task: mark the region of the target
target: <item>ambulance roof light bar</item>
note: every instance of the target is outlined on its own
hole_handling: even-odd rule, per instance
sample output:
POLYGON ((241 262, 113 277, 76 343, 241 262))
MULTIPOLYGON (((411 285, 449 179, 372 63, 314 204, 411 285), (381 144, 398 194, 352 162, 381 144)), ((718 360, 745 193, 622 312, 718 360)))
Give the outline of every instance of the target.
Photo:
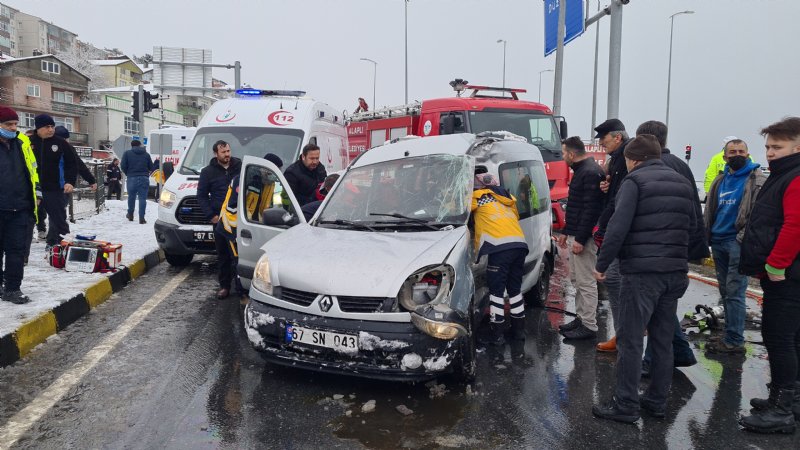
POLYGON ((298 97, 303 97, 306 93, 305 91, 295 90, 265 90, 249 88, 245 88, 236 90, 236 94, 242 96, 275 96, 298 97))
POLYGON ((508 98, 503 96, 489 95, 478 95, 479 92, 484 91, 490 91, 506 93, 506 92, 510 93, 513 100, 519 100, 517 93, 526 93, 527 89, 515 88, 494 87, 488 86, 472 85, 466 84, 464 88, 473 90, 469 97, 476 98, 508 98))

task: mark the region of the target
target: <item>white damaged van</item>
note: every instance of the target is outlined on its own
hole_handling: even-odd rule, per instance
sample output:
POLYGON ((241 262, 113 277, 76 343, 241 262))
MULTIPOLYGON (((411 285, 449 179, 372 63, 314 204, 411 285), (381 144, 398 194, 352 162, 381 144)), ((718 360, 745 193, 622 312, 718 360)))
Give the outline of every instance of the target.
POLYGON ((157 242, 171 265, 188 265, 194 254, 215 254, 213 229, 200 210, 196 195, 200 172, 213 157, 212 146, 218 139, 230 143, 232 156, 243 159, 247 156, 262 158, 267 153, 277 154, 283 161, 285 167, 298 159, 302 147, 311 141, 321 148, 320 160, 330 174, 347 166, 348 161, 346 130, 341 115, 331 106, 307 97, 303 91, 272 91, 253 89, 240 89, 235 98, 220 100, 212 105, 201 120, 189 147, 168 179, 160 196, 158 219, 154 226, 157 242))

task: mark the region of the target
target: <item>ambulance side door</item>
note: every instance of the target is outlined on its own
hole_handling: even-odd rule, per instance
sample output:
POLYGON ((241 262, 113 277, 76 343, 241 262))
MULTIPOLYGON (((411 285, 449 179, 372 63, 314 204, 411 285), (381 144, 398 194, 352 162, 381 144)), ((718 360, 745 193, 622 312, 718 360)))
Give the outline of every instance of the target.
POLYGON ((238 190, 237 225, 238 273, 245 288, 249 288, 256 264, 263 253, 262 246, 268 241, 292 226, 306 222, 299 205, 280 169, 272 163, 262 158, 245 156, 243 161, 238 190))

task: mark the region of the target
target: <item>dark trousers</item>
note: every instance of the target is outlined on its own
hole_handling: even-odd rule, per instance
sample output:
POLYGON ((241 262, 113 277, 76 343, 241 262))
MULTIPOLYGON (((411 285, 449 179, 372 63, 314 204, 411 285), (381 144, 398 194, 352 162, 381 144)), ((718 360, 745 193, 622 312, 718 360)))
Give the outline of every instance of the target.
POLYGON ((775 282, 763 278, 760 283, 763 290, 762 335, 768 354, 772 385, 779 388, 793 388, 794 381, 799 380, 798 376, 798 362, 800 358, 800 281, 790 280, 775 282))
POLYGON ((132 216, 134 212, 136 200, 138 199, 139 211, 139 218, 144 220, 146 209, 146 202, 149 185, 149 178, 146 176, 133 176, 127 178, 126 184, 128 193, 128 214, 132 216))
POLYGON ((236 260, 233 256, 233 253, 228 240, 223 234, 215 230, 214 234, 215 240, 215 246, 217 254, 218 268, 218 279, 220 288, 229 289, 234 278, 236 260))
MULTIPOLYGON (((696 359, 690 345, 687 340, 680 323, 677 317, 675 317, 675 327, 672 342, 674 360, 674 364, 678 364, 680 362, 682 366, 690 365, 696 362, 696 359)), ((648 342, 645 351, 644 359, 645 363, 649 365, 652 359, 652 353, 651 342, 648 338, 648 342)))
POLYGON ((24 271, 24 260, 27 242, 31 242, 31 231, 32 211, 0 211, 0 278, 6 291, 15 291, 20 289, 24 271))
POLYGON ((48 231, 46 241, 47 245, 51 246, 60 243, 63 236, 69 234, 70 230, 67 221, 67 215, 66 210, 68 198, 66 194, 62 191, 44 191, 40 208, 45 210, 48 218, 48 231))
POLYGON ((37 211, 38 217, 36 223, 36 227, 37 231, 41 231, 43 232, 47 231, 47 213, 43 206, 40 205, 37 211))
POLYGON ((520 294, 523 275, 525 258, 528 250, 522 249, 511 249, 490 254, 488 255, 487 276, 487 283, 492 296, 503 298, 507 291, 509 297, 514 297, 520 294))
POLYGON ((666 273, 646 273, 624 274, 620 290, 619 309, 620 324, 617 328, 617 356, 615 397, 619 406, 624 409, 639 410, 639 394, 638 387, 641 377, 641 362, 644 334, 646 329, 653 353, 650 368, 651 382, 644 395, 655 404, 661 405, 665 404, 672 379, 673 359, 672 339, 674 332, 678 298, 682 297, 688 287, 689 282, 686 273, 681 271, 666 273))
POLYGON ((107 187, 107 199, 111 199, 112 195, 116 195, 116 200, 121 200, 121 184, 119 180, 109 180, 107 187))

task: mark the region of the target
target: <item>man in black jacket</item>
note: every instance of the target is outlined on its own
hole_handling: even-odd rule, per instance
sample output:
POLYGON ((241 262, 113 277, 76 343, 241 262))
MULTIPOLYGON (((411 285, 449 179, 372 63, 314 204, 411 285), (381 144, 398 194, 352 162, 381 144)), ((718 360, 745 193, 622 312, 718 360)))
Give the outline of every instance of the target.
MULTIPOLYGON (((683 176, 694 186, 695 180, 690 168, 683 160, 671 153, 666 146, 668 131, 666 124, 654 120, 642 123, 637 129, 637 135, 649 134, 655 136, 661 148, 661 159, 664 164, 683 176)), ((681 327, 678 317, 676 315, 673 339, 673 349, 674 359, 673 363, 675 367, 686 367, 694 365, 697 361, 681 327)), ((690 234, 688 256, 690 260, 701 260, 710 256, 706 236, 705 223, 701 220, 697 220, 696 225, 690 234)), ((703 212, 698 193, 696 187, 693 191, 692 202, 697 218, 703 218, 703 212)), ((643 375, 648 376, 651 359, 651 348, 649 340, 642 364, 643 375)))
POLYGON ((596 263, 597 248, 591 234, 601 212, 603 194, 600 188, 600 183, 604 178, 604 172, 592 157, 586 153, 585 146, 579 137, 571 137, 563 141, 562 148, 564 159, 575 173, 570 181, 566 213, 566 226, 559 240, 560 246, 566 249, 569 243, 570 250, 569 261, 571 282, 576 289, 575 301, 577 316, 575 320, 560 327, 560 331, 567 339, 586 339, 595 338, 598 329, 596 315, 598 298, 597 283, 592 272, 596 263))
POLYGON ((614 259, 618 259, 622 280, 619 303, 619 323, 617 329, 617 372, 614 398, 607 404, 594 406, 592 412, 598 417, 631 423, 639 419, 641 407, 654 417, 664 417, 673 368, 672 338, 678 299, 684 294, 688 286, 688 249, 690 233, 698 219, 695 215, 691 193, 694 188, 685 178, 661 162, 661 147, 653 135, 641 135, 632 140, 625 148, 624 155, 629 173, 619 188, 617 199, 618 205, 608 225, 596 266, 596 279, 602 280, 606 271, 614 259), (651 383, 640 400, 638 387, 641 376, 641 358, 645 329, 652 344, 651 383))
MULTIPOLYGON (((619 119, 608 119, 594 129, 598 133, 595 137, 609 156, 606 162, 606 180, 600 183, 601 190, 606 194, 604 205, 598 223, 597 240, 602 241, 608 222, 615 210, 615 203, 617 191, 628 172, 623 154, 625 147, 630 140, 623 124, 619 119)), ((618 311, 618 304, 621 281, 618 261, 613 261, 607 270, 604 283, 608 289, 608 293, 615 331, 619 322, 618 311)), ((616 352, 616 340, 613 336, 609 341, 598 343, 597 350, 605 352, 616 352)))
POLYGON ((315 192, 318 186, 323 183, 327 175, 325 168, 320 162, 320 149, 316 144, 310 143, 303 146, 301 159, 293 163, 284 171, 284 175, 291 189, 293 194, 301 207, 316 200, 315 196, 315 192))
MULTIPOLYGON (((231 156, 231 149, 229 143, 219 139, 212 147, 214 157, 200 174, 197 190, 198 203, 206 218, 215 228, 220 219, 220 214, 231 180, 240 173, 242 163, 240 159, 231 156)), ((218 299, 223 299, 229 296, 234 274, 234 267, 235 261, 230 251, 227 238, 221 233, 214 230, 215 243, 218 259, 218 279, 220 287, 216 295, 218 299)))
POLYGON ((66 211, 68 196, 73 190, 77 177, 77 164, 76 159, 68 143, 62 139, 54 136, 55 132, 55 123, 52 117, 42 113, 34 118, 36 132, 31 138, 31 143, 35 154, 42 193, 41 207, 46 210, 48 218, 48 230, 46 241, 48 247, 58 244, 64 235, 70 233, 66 211))

